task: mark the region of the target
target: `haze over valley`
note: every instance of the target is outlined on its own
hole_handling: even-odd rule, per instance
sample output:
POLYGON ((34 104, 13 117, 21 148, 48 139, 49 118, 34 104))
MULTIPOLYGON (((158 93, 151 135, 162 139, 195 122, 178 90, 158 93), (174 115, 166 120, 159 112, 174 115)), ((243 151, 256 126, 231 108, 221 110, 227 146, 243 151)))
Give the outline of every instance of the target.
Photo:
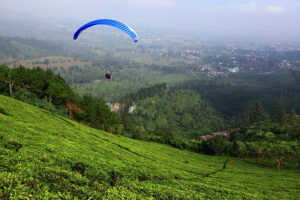
POLYGON ((300 29, 298 22, 300 15, 300 4, 297 0, 281 1, 195 1, 191 0, 141 1, 132 0, 94 1, 36 1, 4 0, 0 8, 0 199, 224 199, 297 199, 299 193, 300 141, 300 29), (130 36, 112 26, 93 26, 81 32, 77 40, 73 40, 74 32, 87 22, 101 18, 120 20, 132 28, 138 35, 138 42, 134 42, 130 36))

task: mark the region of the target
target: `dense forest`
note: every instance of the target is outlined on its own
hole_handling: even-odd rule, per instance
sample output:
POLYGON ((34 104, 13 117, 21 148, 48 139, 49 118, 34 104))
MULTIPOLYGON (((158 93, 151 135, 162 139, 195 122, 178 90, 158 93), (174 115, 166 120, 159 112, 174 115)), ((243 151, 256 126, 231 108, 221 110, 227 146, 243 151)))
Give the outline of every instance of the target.
POLYGON ((278 100, 282 100, 285 104, 288 110, 294 109, 298 114, 300 111, 300 75, 299 71, 292 71, 282 72, 284 71, 268 74, 262 74, 252 71, 240 72, 242 73, 233 74, 227 77, 220 77, 210 80, 189 81, 183 85, 183 88, 189 88, 197 91, 205 98, 210 101, 217 110, 223 113, 224 117, 229 119, 235 116, 239 117, 244 106, 251 101, 261 101, 267 112, 270 114, 272 113, 272 105, 278 100))
MULTIPOLYGON (((131 117, 131 121, 140 132, 144 132, 145 135, 166 135, 165 131, 167 130, 168 134, 172 134, 176 137, 190 138, 194 138, 211 133, 218 130, 224 130, 225 126, 223 121, 216 110, 210 106, 209 102, 202 98, 196 91, 185 89, 179 89, 171 87, 167 88, 166 84, 159 84, 151 87, 142 89, 136 93, 128 95, 126 99, 130 99, 131 102, 135 102, 136 108, 131 117)), ((125 124, 125 128, 129 125, 125 124)))

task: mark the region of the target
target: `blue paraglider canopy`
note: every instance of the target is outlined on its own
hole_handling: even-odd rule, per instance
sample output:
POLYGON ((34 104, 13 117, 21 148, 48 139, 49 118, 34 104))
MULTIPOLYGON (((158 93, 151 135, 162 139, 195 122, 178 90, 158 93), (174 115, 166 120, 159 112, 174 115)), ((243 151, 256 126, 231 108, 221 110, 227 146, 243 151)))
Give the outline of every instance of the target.
POLYGON ((125 24, 121 22, 115 20, 109 19, 98 19, 100 20, 95 20, 88 23, 79 28, 75 33, 73 37, 74 40, 76 40, 81 32, 86 29, 92 26, 97 25, 106 25, 114 27, 119 29, 123 31, 129 35, 134 41, 135 42, 139 41, 138 40, 138 36, 136 32, 131 28, 125 24))

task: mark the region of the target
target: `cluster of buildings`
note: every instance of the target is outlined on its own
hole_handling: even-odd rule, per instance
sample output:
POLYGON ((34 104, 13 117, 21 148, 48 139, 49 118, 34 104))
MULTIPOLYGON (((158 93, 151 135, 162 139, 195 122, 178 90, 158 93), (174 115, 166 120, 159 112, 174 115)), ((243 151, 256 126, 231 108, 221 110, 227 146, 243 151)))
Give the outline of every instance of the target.
POLYGON ((278 65, 279 68, 282 69, 291 69, 292 67, 292 66, 288 60, 281 60, 283 61, 279 64, 278 65))
POLYGON ((226 68, 229 72, 234 73, 240 72, 238 71, 240 70, 239 67, 234 67, 232 68, 226 68))
POLYGON ((219 136, 227 136, 231 134, 234 130, 237 130, 235 129, 231 129, 229 130, 217 132, 213 132, 213 133, 209 135, 201 136, 200 138, 196 138, 193 140, 203 140, 205 141, 214 137, 219 136))
MULTIPOLYGON (((106 103, 106 104, 110 109, 110 111, 114 112, 118 112, 122 109, 120 108, 123 108, 127 105, 123 104, 118 103, 120 102, 117 102, 113 103, 106 103)), ((134 104, 133 106, 129 106, 128 111, 130 113, 132 113, 136 108, 136 107, 134 104)))

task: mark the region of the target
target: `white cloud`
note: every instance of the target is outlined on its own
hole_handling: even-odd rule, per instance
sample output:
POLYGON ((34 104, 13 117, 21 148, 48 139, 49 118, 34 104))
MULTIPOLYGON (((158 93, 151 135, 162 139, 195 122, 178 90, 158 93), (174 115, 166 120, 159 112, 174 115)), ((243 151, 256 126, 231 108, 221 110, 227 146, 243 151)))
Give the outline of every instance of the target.
POLYGON ((271 5, 267 7, 266 6, 266 10, 274 13, 281 13, 283 11, 283 7, 271 5))

